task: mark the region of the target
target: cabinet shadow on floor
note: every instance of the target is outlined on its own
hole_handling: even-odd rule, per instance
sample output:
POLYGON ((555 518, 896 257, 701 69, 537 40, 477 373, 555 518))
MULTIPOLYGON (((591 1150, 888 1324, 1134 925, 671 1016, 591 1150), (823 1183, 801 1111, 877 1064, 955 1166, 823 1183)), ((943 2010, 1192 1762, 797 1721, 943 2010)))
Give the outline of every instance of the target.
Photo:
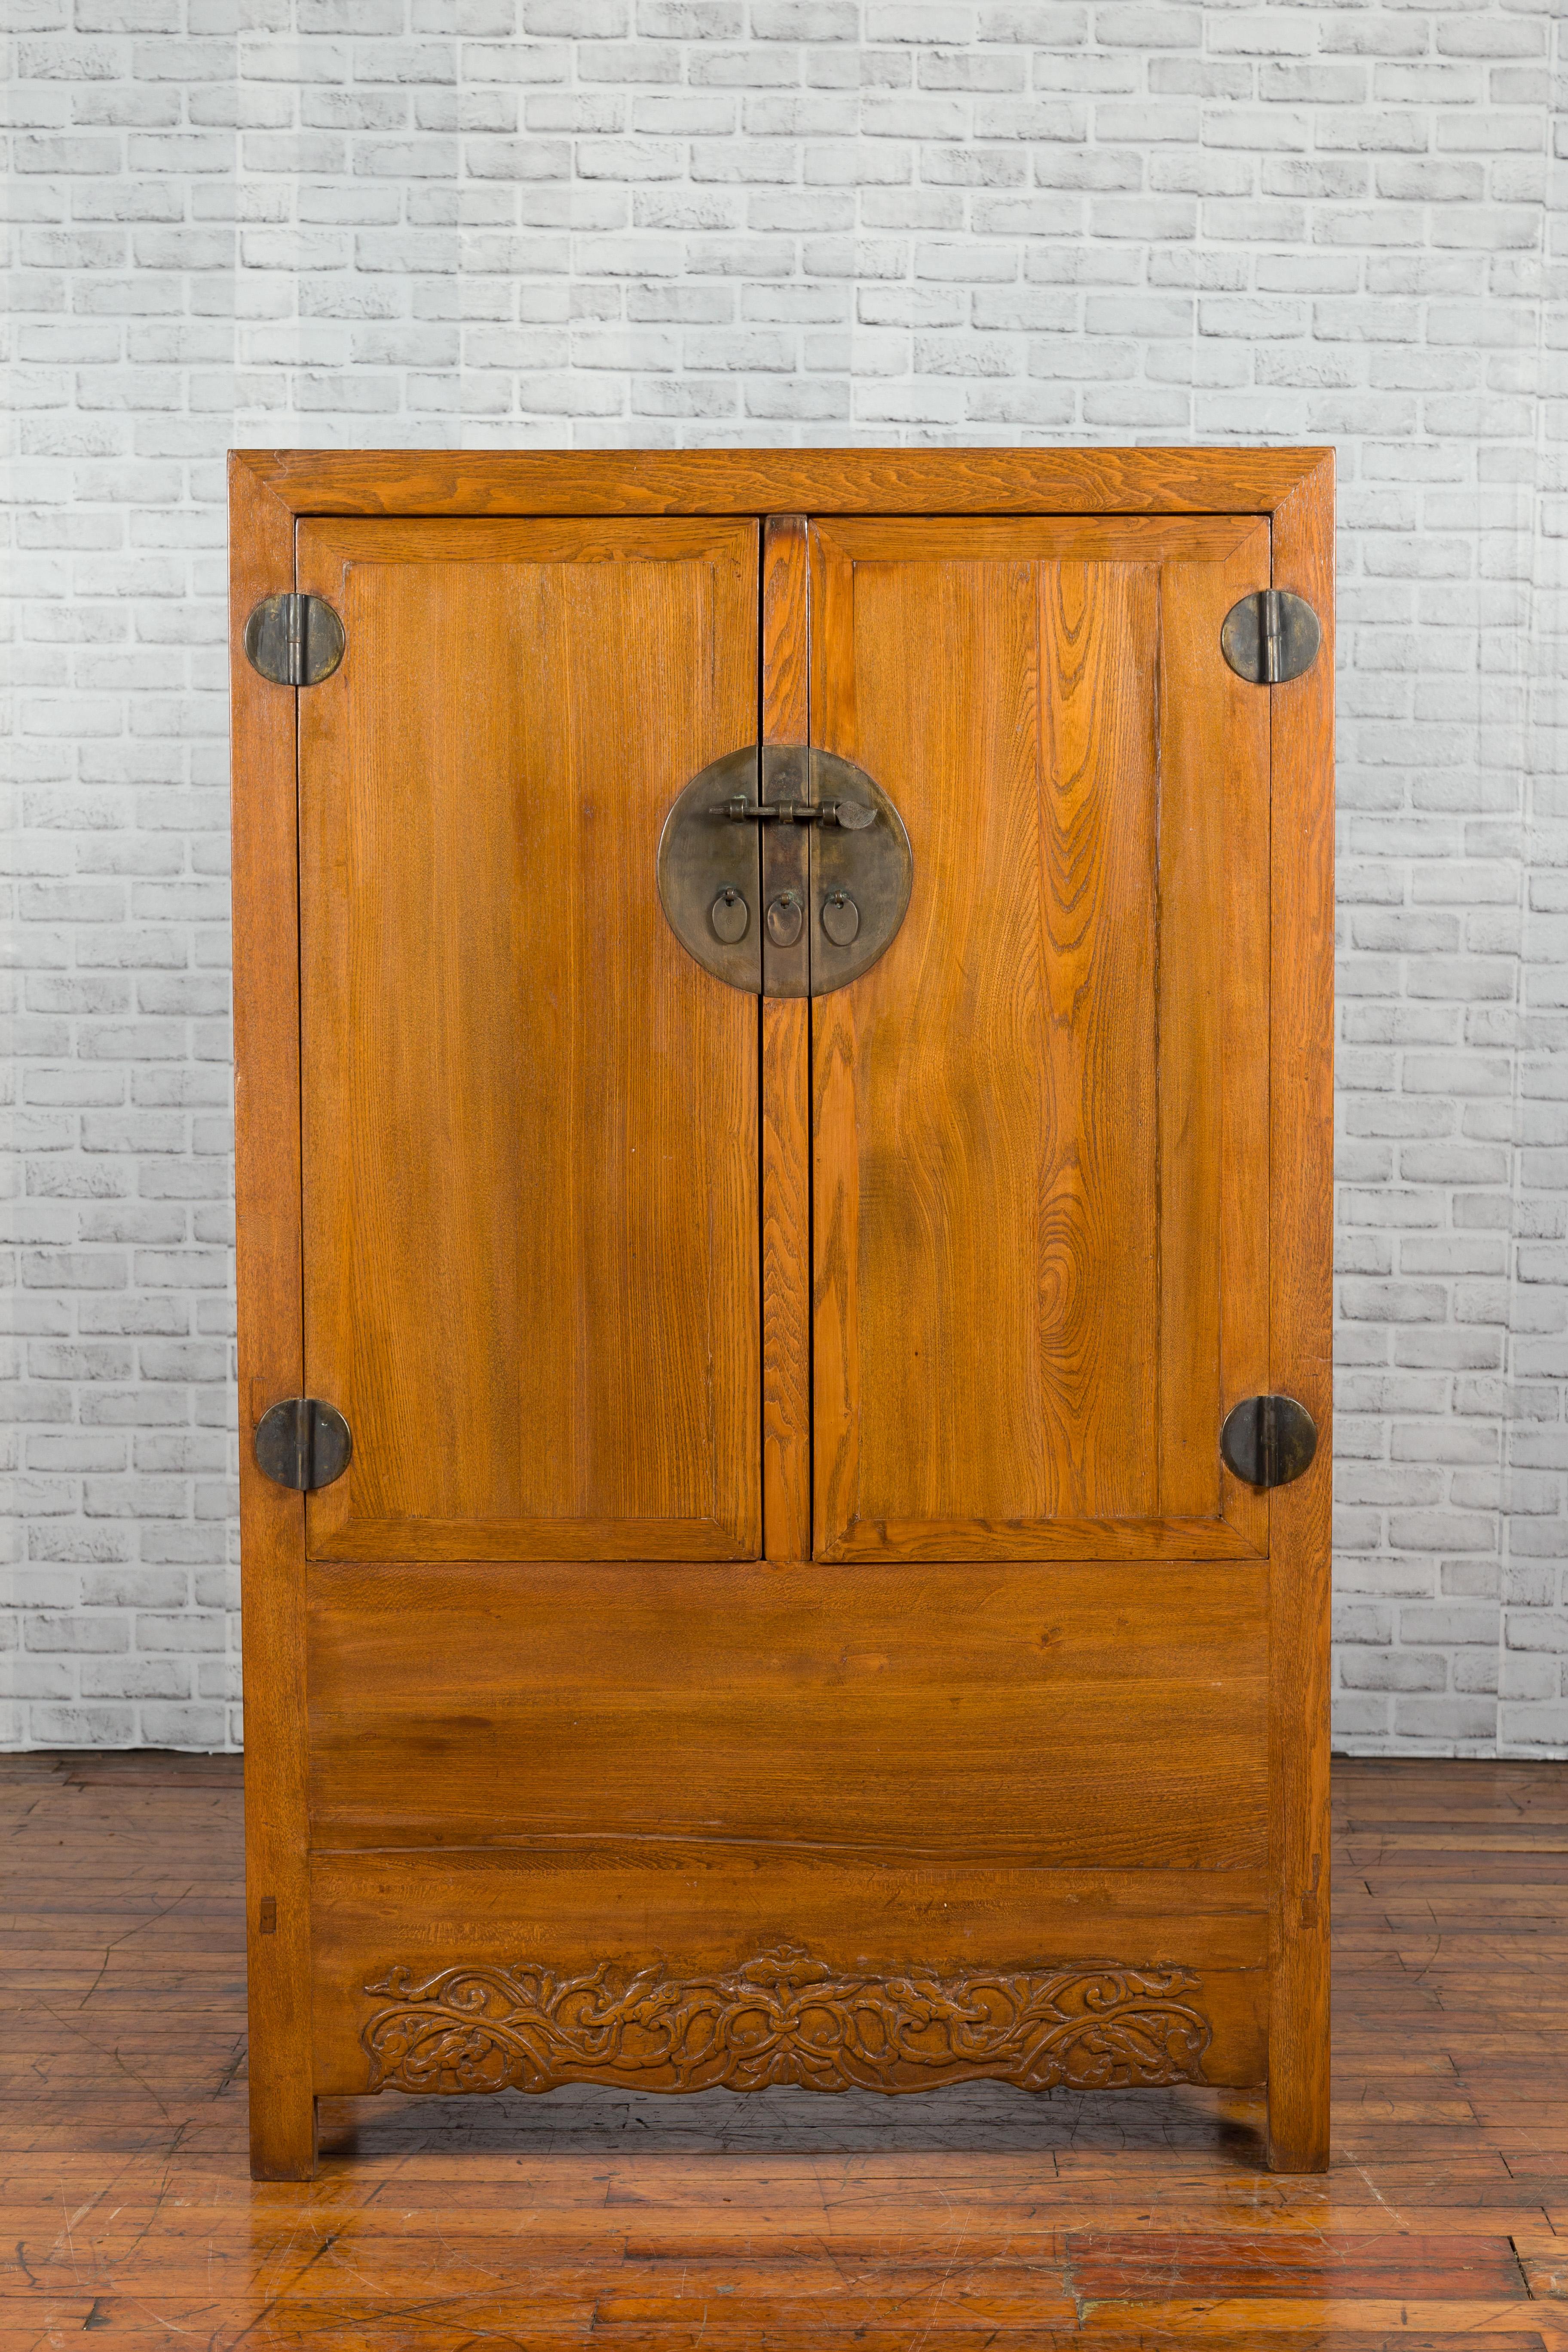
POLYGON ((590 2084, 533 2095, 508 2091, 483 2097, 417 2097, 388 2090, 373 2097, 322 2099, 319 2111, 321 2165, 434 2151, 512 2156, 521 2163, 563 2150, 709 2155, 795 2156, 953 2153, 1170 2153, 1187 2149, 1255 2171, 1264 2164, 1265 2099, 1261 2091, 1182 2086, 1142 2090, 1028 2092, 1005 2084, 978 2083, 891 2096, 870 2092, 823 2093, 784 2087, 740 2095, 719 2089, 669 2097, 590 2084))

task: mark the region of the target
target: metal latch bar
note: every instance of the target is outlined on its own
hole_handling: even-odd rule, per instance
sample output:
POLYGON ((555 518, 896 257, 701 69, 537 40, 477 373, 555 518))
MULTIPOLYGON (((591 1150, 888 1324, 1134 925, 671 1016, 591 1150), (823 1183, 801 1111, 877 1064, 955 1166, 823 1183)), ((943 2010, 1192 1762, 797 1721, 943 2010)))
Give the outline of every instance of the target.
POLYGON ((773 803, 749 803, 742 794, 715 805, 711 813, 737 823, 749 821, 760 823, 837 824, 847 830, 861 830, 875 822, 875 810, 854 802, 814 803, 786 799, 773 803))

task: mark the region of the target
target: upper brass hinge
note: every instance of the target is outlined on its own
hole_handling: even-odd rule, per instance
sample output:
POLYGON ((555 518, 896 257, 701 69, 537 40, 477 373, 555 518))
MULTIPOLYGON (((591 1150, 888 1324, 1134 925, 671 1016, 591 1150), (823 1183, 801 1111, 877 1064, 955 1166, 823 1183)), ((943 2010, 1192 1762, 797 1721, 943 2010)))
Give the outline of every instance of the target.
POLYGON ((1321 646, 1321 631, 1316 613, 1307 601, 1291 592, 1269 588, 1245 595, 1230 609, 1222 626, 1221 646, 1226 662, 1236 673, 1251 683, 1269 685, 1290 681, 1310 670, 1321 646))
POLYGON ((243 645, 247 658, 260 675, 274 683, 298 688, 316 685, 333 674, 342 660, 346 641, 343 623, 331 605, 316 595, 290 592, 268 597, 252 610, 246 624, 243 645))

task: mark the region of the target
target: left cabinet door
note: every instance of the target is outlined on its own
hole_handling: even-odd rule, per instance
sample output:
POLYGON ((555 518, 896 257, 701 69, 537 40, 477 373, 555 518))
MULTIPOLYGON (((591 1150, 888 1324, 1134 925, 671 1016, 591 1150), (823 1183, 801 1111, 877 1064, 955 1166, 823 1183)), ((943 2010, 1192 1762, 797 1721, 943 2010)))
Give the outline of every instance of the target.
POLYGON ((297 585, 329 599, 346 625, 347 653, 333 677, 299 695, 304 1364, 308 1390, 342 1408, 353 1432, 349 1472, 309 1498, 307 1552, 319 1560, 747 1559, 760 1551, 758 1003, 707 976, 675 940, 658 901, 655 856, 663 814, 695 770, 757 737, 758 530, 752 521, 309 520, 297 530, 297 585))

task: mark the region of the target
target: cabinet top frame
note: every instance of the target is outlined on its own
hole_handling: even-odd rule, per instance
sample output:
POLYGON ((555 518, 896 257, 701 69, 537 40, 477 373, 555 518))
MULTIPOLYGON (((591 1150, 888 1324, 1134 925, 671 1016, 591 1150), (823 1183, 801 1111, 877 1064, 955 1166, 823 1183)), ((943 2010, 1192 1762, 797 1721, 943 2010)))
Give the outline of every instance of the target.
POLYGON ((292 516, 742 515, 806 511, 820 515, 1215 513, 1273 515, 1304 489, 1310 498, 1332 489, 1333 453, 1330 447, 1108 447, 958 448, 420 451, 243 450, 230 452, 230 471, 292 516))

